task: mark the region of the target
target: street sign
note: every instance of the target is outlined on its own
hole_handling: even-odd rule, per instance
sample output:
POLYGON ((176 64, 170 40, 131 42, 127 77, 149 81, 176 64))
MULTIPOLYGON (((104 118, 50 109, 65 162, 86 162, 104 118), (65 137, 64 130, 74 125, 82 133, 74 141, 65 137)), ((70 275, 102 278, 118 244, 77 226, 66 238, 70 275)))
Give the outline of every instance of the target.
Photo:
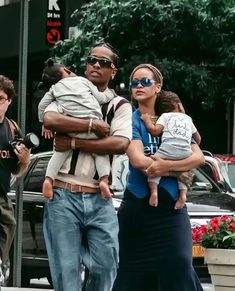
POLYGON ((47 4, 46 21, 46 43, 50 45, 54 45, 55 44, 60 40, 64 39, 65 25, 65 1, 67 0, 48 0, 47 4))
POLYGON ((47 40, 50 44, 54 44, 60 40, 61 39, 61 35, 59 30, 57 29, 55 29, 51 28, 47 33, 47 40))

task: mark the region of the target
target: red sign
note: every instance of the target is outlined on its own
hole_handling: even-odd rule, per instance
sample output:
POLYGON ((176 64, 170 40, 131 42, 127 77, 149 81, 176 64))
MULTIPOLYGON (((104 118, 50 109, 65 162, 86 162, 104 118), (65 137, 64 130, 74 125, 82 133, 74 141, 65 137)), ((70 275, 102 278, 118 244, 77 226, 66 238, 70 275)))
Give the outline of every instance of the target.
POLYGON ((47 33, 47 41, 52 44, 54 44, 60 40, 61 38, 60 31, 57 29, 50 29, 47 33))

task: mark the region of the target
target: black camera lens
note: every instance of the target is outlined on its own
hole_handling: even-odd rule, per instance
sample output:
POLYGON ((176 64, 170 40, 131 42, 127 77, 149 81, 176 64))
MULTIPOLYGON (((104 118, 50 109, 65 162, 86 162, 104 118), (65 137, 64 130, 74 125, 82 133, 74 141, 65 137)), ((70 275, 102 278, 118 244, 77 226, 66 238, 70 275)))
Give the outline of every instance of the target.
POLYGON ((33 148, 34 148, 38 147, 40 142, 38 136, 33 133, 28 133, 25 137, 23 141, 22 142, 28 149, 33 148))

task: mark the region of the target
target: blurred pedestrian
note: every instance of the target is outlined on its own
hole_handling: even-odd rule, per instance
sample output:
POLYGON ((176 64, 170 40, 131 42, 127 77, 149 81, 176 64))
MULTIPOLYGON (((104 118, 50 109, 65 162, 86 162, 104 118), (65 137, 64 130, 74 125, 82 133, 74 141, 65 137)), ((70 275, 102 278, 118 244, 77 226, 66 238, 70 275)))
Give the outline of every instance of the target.
POLYGON ((13 148, 10 143, 16 138, 21 136, 20 130, 17 124, 12 120, 8 119, 5 115, 15 96, 15 91, 13 83, 10 79, 0 74, 0 281, 2 286, 4 283, 4 276, 6 269, 6 265, 8 258, 10 249, 14 238, 16 221, 14 215, 13 207, 10 199, 7 195, 10 189, 11 174, 19 176, 25 172, 28 166, 30 157, 30 152, 23 143, 17 144, 13 148))

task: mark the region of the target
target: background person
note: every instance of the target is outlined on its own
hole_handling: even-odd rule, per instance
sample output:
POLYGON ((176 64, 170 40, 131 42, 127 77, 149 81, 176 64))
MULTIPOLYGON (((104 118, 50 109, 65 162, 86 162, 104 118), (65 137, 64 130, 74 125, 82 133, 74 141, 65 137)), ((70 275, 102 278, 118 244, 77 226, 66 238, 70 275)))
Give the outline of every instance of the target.
MULTIPOLYGON (((178 95, 170 91, 161 91, 155 102, 155 111, 158 118, 155 124, 148 113, 141 115, 141 119, 145 122, 148 130, 152 135, 161 137, 161 143, 155 155, 156 155, 164 159, 177 160, 184 159, 192 154, 191 144, 192 136, 198 145, 200 145, 201 137, 192 121, 191 117, 186 114, 182 103, 178 95)), ((151 206, 158 206, 158 197, 157 188, 161 177, 149 177, 148 181, 150 189, 150 197, 149 202, 151 206)), ((179 190, 179 197, 175 205, 176 210, 182 208, 185 204, 186 200, 187 186, 179 180, 178 182, 179 190)))
POLYGON ((10 79, 0 74, 0 281, 0 285, 4 284, 4 268, 9 255, 9 251, 14 237, 16 221, 15 220, 13 208, 10 198, 7 197, 7 194, 10 190, 10 186, 11 174, 19 176, 25 172, 28 166, 30 155, 29 151, 23 143, 17 145, 14 151, 10 144, 13 139, 13 132, 12 127, 18 130, 18 127, 14 121, 8 120, 5 116, 9 106, 15 96, 15 91, 13 83, 10 79))
MULTIPOLYGON (((42 123, 44 111, 50 103, 55 102, 60 112, 66 115, 81 118, 89 119, 89 127, 87 133, 70 133, 69 136, 83 138, 96 139, 97 137, 91 130, 93 119, 102 119, 102 114, 100 105, 107 103, 114 97, 114 93, 110 89, 105 92, 99 92, 96 86, 87 79, 83 77, 79 76, 72 72, 61 64, 55 64, 51 58, 46 62, 46 66, 43 71, 42 80, 45 85, 53 84, 49 90, 44 96, 40 102, 38 108, 39 121, 42 123)), ((49 199, 53 197, 53 181, 70 152, 69 150, 65 152, 54 152, 54 153, 48 164, 45 180, 43 184, 43 195, 49 199)), ((103 198, 111 198, 111 193, 109 187, 110 161, 108 155, 94 155, 96 167, 99 177, 99 186, 103 198)), ((42 128, 42 135, 46 137, 51 137, 52 133, 42 128)), ((110 61, 104 59, 103 61, 106 66, 110 68, 110 61)), ((83 163, 89 168, 89 159, 83 163)), ((112 62, 111 66, 115 67, 112 62)), ((72 140, 73 143, 76 140, 72 140)))
POLYGON ((151 135, 148 131, 146 126, 141 118, 141 114, 147 113, 151 116, 155 116, 154 105, 157 97, 161 90, 163 78, 159 70, 151 64, 142 64, 133 69, 130 78, 130 85, 132 96, 138 103, 139 108, 133 114, 133 137, 127 151, 130 162, 130 167, 126 189, 122 203, 118 211, 119 225, 119 245, 120 249, 119 256, 119 267, 113 290, 114 291, 203 291, 201 285, 192 265, 192 239, 190 222, 186 207, 177 210, 173 208, 178 195, 178 186, 176 178, 167 176, 173 171, 187 171, 204 163, 204 157, 197 144, 192 144, 192 155, 186 159, 178 161, 164 160, 156 156, 154 162, 150 156, 155 154, 160 144, 160 138, 151 135), (146 173, 151 173, 151 176, 163 176, 159 184, 158 191, 159 198, 158 207, 150 207, 149 198, 150 193, 146 173))
MULTIPOLYGON (((80 266, 82 262, 89 270, 89 276, 85 287, 85 291, 110 291, 116 276, 118 261, 118 222, 114 207, 112 203, 112 198, 105 200, 101 197, 100 191, 97 185, 97 175, 92 154, 124 154, 131 140, 131 122, 132 108, 128 101, 121 97, 115 95, 106 108, 106 120, 113 114, 110 125, 101 120, 93 120, 91 131, 104 138, 95 140, 75 139, 74 149, 67 158, 55 180, 53 190, 53 199, 46 202, 44 216, 44 232, 53 284, 56 291, 77 291, 81 289, 80 266), (90 159, 90 166, 84 175, 84 159, 90 159), (110 130, 110 136, 106 135, 110 130)), ((109 90, 107 87, 110 80, 114 78, 117 71, 117 53, 109 44, 101 43, 91 49, 86 68, 86 77, 102 92, 109 90), (104 64, 104 59, 110 63, 109 67, 104 64)), ((61 133, 78 132, 87 132, 89 128, 89 120, 76 118, 63 115, 57 112, 56 106, 52 103, 47 109, 44 115, 44 127, 61 133)), ((55 150, 60 151, 71 150, 71 139, 68 135, 61 136, 56 135, 55 144, 55 150)))

